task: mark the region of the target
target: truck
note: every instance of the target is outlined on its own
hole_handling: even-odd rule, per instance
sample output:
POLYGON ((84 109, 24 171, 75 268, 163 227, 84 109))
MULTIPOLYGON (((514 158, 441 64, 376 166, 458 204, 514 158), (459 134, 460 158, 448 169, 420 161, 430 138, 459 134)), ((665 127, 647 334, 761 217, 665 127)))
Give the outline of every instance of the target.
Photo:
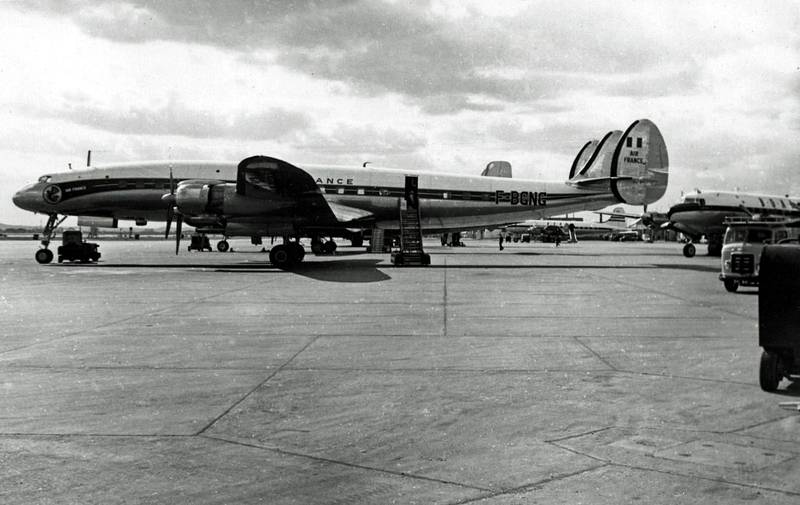
POLYGON ((739 286, 757 286, 759 282, 759 274, 761 255, 764 246, 770 244, 777 244, 796 243, 800 234, 800 223, 782 218, 766 218, 750 217, 748 218, 728 218, 725 222, 727 228, 724 237, 721 258, 721 271, 719 278, 728 292, 736 292, 739 286))
POLYGON ((57 259, 59 263, 65 261, 79 261, 82 263, 97 262, 101 256, 98 250, 98 244, 94 243, 84 242, 81 231, 68 230, 63 232, 62 237, 62 243, 57 250, 57 259))

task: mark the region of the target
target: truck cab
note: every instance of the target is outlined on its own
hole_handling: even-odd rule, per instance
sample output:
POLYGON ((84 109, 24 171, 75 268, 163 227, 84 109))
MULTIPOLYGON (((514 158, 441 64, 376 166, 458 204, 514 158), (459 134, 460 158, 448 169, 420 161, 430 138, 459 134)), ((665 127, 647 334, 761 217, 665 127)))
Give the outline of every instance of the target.
POLYGON ((800 228, 793 226, 789 226, 787 220, 780 218, 771 219, 763 218, 730 218, 726 221, 727 227, 724 238, 721 256, 721 271, 719 278, 724 284, 726 291, 735 292, 739 286, 758 286, 761 253, 764 245, 784 243, 791 241, 797 241, 800 228))

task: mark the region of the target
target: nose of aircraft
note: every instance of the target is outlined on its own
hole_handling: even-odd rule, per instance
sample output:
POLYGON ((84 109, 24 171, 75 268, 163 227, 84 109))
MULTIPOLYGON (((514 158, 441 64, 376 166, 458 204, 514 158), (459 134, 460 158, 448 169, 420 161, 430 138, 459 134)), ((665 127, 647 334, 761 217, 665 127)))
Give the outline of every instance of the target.
POLYGON ((28 185, 18 191, 13 195, 12 200, 16 206, 29 211, 35 211, 35 203, 37 200, 34 189, 34 185, 28 185))

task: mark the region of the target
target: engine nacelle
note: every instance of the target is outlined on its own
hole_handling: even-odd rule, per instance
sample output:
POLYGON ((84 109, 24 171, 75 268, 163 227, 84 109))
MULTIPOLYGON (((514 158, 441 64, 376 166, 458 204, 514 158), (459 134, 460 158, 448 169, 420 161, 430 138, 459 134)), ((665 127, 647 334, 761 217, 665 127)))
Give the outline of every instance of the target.
POLYGON ((107 217, 85 216, 78 216, 77 225, 80 227, 114 228, 118 228, 118 220, 115 218, 107 217))
POLYGON ((224 187, 226 184, 219 181, 187 180, 180 183, 177 187, 175 193, 175 205, 181 214, 188 215, 215 214, 221 212, 224 199, 224 187))

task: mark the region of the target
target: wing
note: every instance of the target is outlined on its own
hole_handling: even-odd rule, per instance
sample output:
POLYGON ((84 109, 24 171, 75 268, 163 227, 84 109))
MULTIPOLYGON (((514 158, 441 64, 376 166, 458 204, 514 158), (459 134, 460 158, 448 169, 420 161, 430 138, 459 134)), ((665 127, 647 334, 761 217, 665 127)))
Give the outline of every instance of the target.
POLYGON ((244 159, 238 164, 236 190, 237 194, 247 197, 268 199, 276 197, 294 202, 295 216, 312 225, 336 224, 368 219, 373 215, 367 211, 328 202, 325 198, 313 177, 304 170, 280 159, 259 155, 244 159))

